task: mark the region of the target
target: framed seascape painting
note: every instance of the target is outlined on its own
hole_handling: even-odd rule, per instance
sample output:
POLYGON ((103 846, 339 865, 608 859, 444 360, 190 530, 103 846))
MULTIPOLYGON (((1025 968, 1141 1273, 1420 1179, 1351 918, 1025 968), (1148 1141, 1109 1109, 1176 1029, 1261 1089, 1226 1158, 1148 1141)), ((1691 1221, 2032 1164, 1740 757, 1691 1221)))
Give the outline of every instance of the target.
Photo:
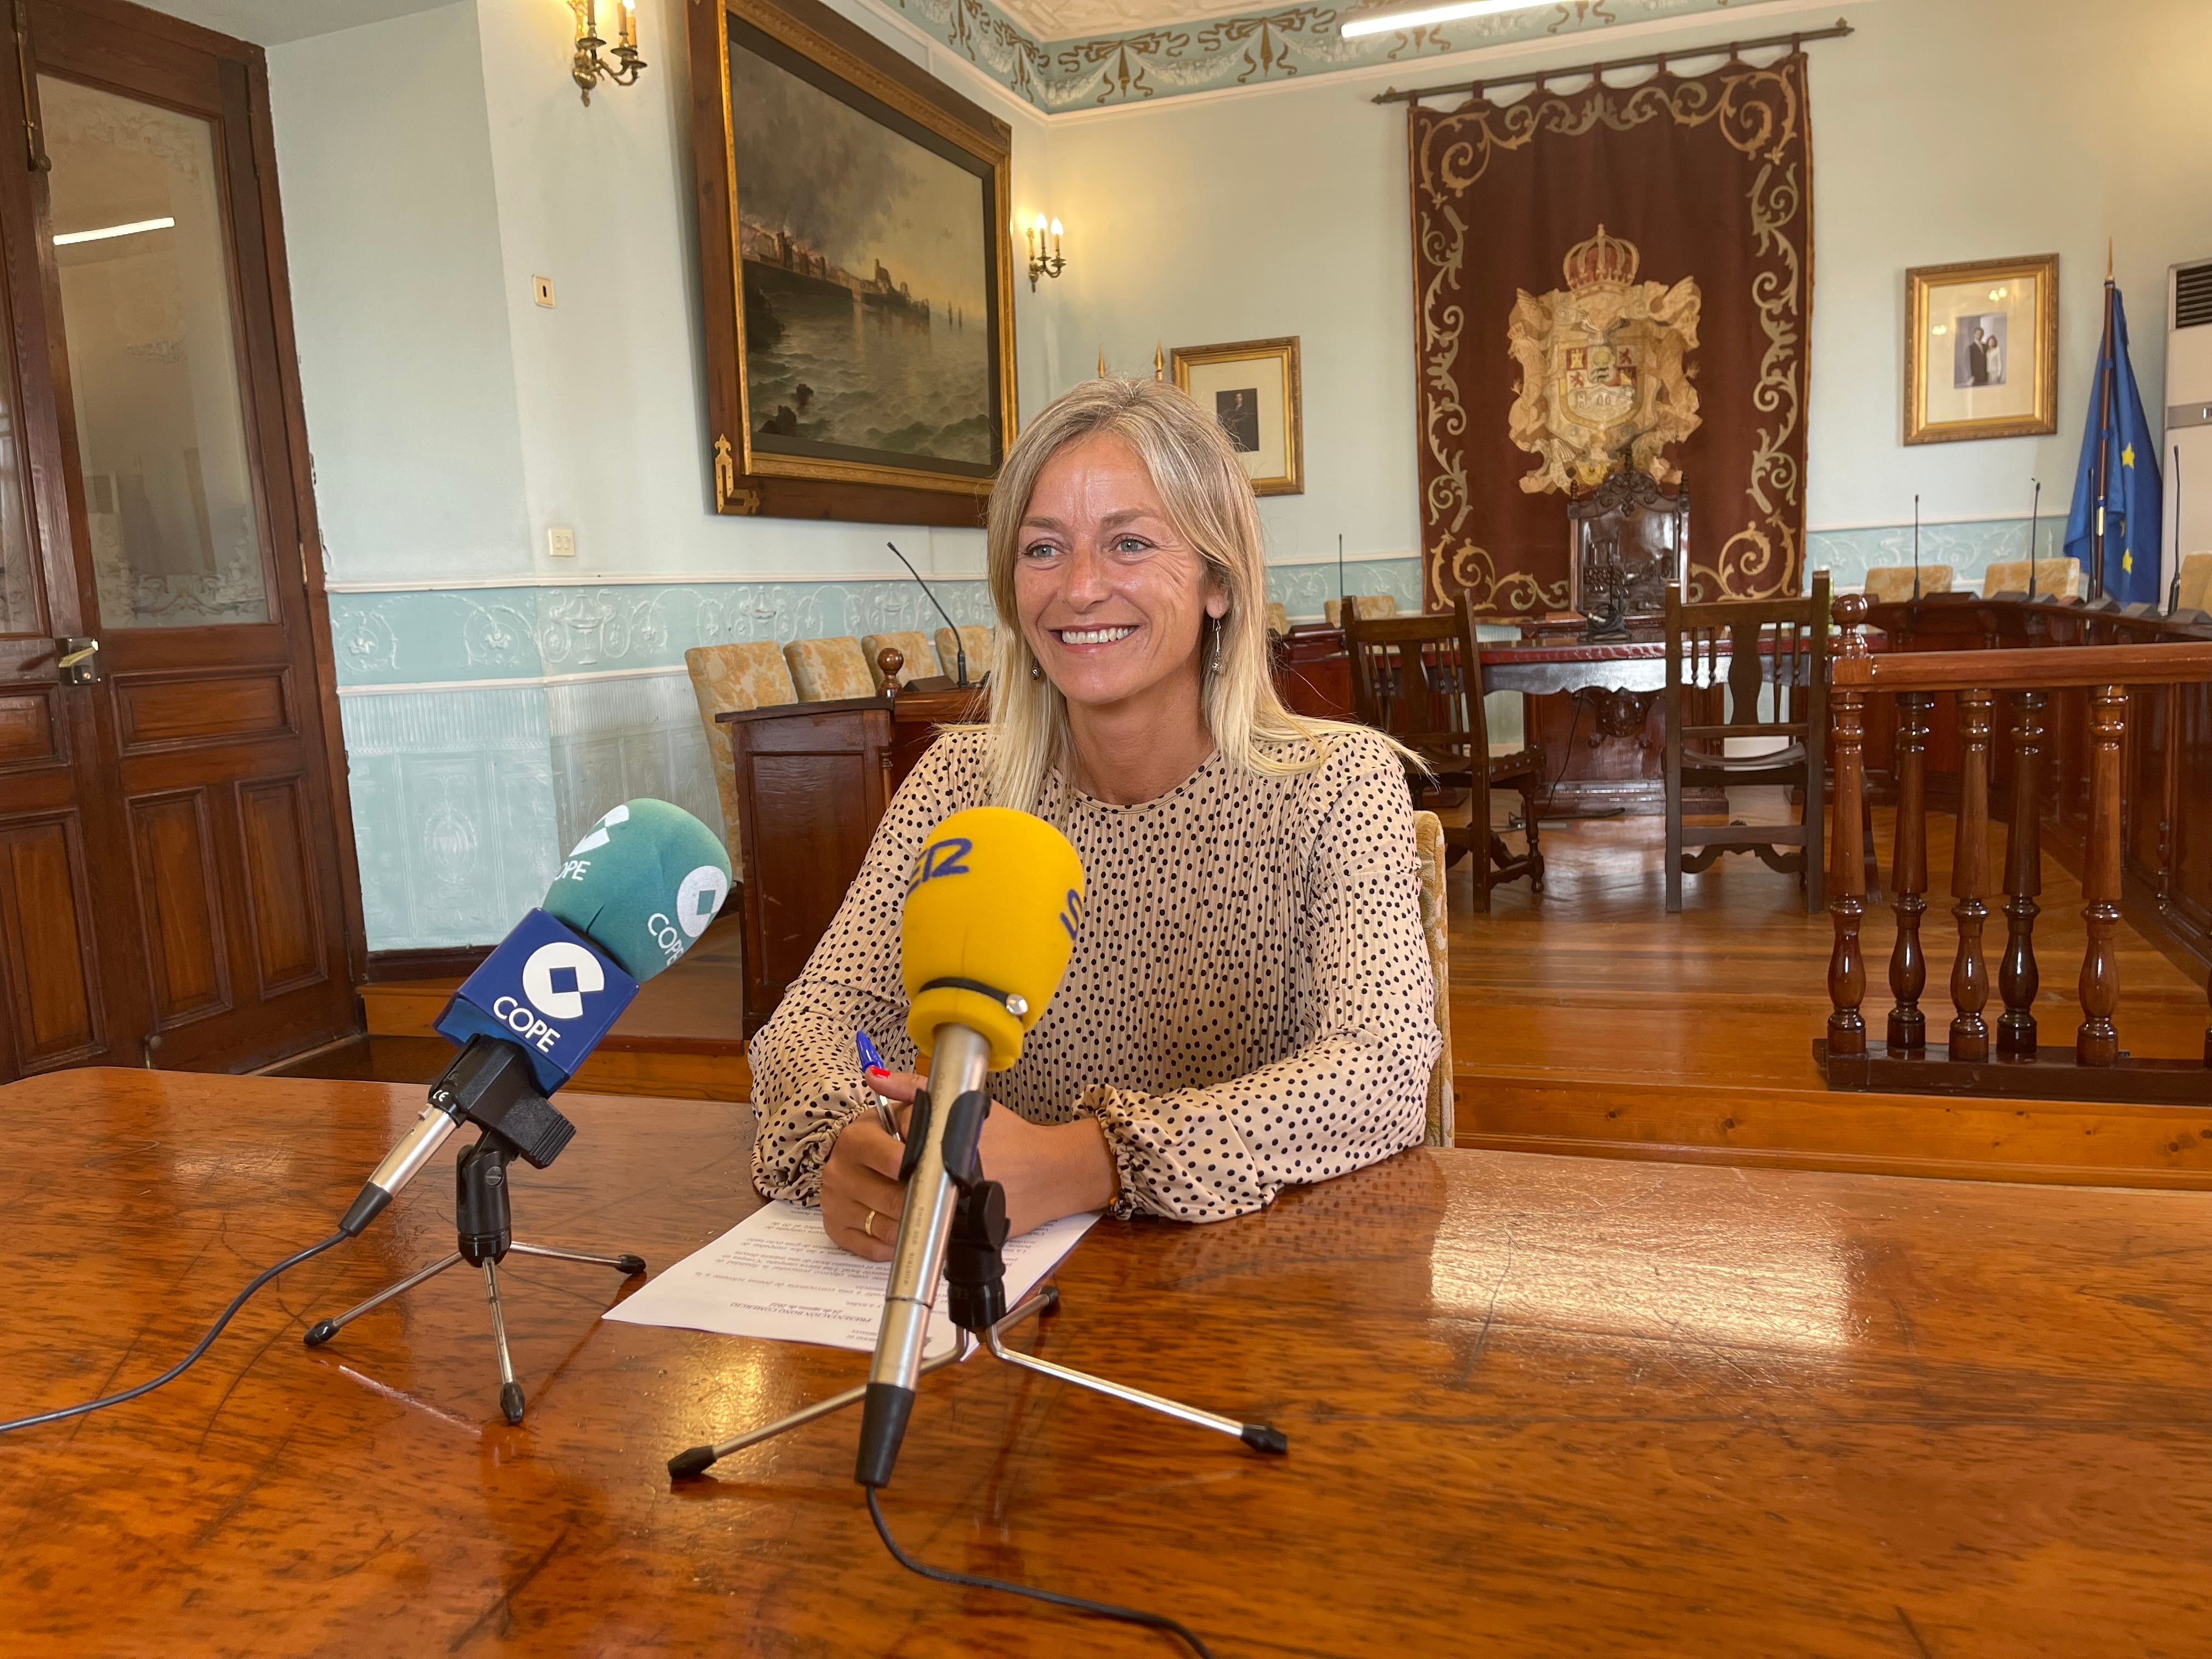
POLYGON ((2057 430, 2057 255, 1915 268, 1908 270, 1904 441, 1908 444, 2051 434, 2057 430))
POLYGON ((1291 495, 1303 492, 1303 446, 1298 340, 1297 337, 1200 347, 1176 348, 1170 356, 1176 385, 1221 422, 1258 495, 1291 495))
POLYGON ((726 0, 690 5, 713 492, 716 512, 914 523, 976 525, 1015 424, 1009 181, 1010 128, 813 0, 726 0))

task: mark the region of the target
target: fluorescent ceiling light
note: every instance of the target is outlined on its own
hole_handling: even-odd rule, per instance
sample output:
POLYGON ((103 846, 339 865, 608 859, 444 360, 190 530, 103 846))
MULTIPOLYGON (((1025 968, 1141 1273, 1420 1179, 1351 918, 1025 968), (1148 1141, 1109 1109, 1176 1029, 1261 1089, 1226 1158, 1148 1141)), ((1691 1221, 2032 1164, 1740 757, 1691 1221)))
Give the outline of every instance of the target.
POLYGON ((1546 3, 1550 0, 1453 0, 1449 3, 1399 11, 1362 15, 1341 25, 1340 35, 1346 39, 1418 28, 1438 23, 1528 9, 1546 3))
POLYGON ((72 245, 115 238, 175 227, 176 222, 173 216, 92 229, 54 234, 52 241, 57 246, 72 245))

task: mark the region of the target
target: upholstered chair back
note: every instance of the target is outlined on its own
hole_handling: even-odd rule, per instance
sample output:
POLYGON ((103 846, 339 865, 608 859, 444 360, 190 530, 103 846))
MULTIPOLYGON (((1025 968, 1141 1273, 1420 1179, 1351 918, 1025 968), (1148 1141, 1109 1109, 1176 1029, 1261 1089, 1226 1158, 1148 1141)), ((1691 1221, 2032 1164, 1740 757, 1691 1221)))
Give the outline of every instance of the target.
MULTIPOLYGON (((1867 571, 1863 592, 1869 599, 1876 602, 1902 603, 1914 598, 1915 569, 1910 565, 1872 568, 1867 571)), ((1917 571, 1919 587, 1922 596, 1953 592, 1955 570, 1948 564, 1923 564, 1917 571)))
MULTIPOLYGON (((958 629, 958 645, 965 649, 969 684, 979 682, 990 668, 994 643, 993 629, 988 626, 963 625, 958 629)), ((934 643, 941 671, 946 677, 956 677, 959 669, 953 629, 941 626, 935 630, 934 643)))
POLYGON ((2212 611, 2212 551, 2187 554, 2183 559, 2179 574, 2177 609, 2212 611))
MULTIPOLYGON (((1397 615, 1397 604, 1394 596, 1387 594, 1362 594, 1350 597, 1354 614, 1363 620, 1376 620, 1397 615)), ((1325 601, 1324 614, 1328 625, 1341 626, 1341 601, 1333 599, 1325 601)))
POLYGON ((868 697, 877 694, 874 678, 858 639, 851 635, 795 641, 784 647, 784 653, 800 702, 807 702, 868 697))
POLYGON ((714 720, 718 713, 795 703, 799 697, 782 652, 774 641, 752 641, 691 647, 684 656, 707 738, 708 755, 724 820, 726 845, 734 877, 742 880, 742 846, 732 752, 728 732, 714 720))
POLYGON ((1290 629, 1285 605, 1279 601, 1271 601, 1267 603, 1266 626, 1268 633, 1278 635, 1286 635, 1290 629))
MULTIPOLYGON (((2086 583, 2082 568, 2070 558, 2037 559, 2034 572, 2036 594, 2078 599, 2084 594, 2086 583)), ((1986 568, 1982 594, 1985 598, 2002 592, 2026 592, 2029 586, 2029 566, 2026 560, 1996 562, 1986 568)))
POLYGON ((875 693, 879 696, 884 689, 884 678, 878 663, 878 653, 885 647, 898 649, 904 659, 900 671, 902 684, 917 678, 937 676, 940 672, 936 652, 927 633, 916 630, 864 635, 860 641, 860 653, 869 672, 875 693))
POLYGON ((1449 996, 1449 929, 1446 880, 1447 848, 1441 820, 1435 812, 1422 811, 1413 814, 1419 867, 1421 921, 1434 979, 1434 1018, 1443 1042, 1430 1079, 1425 1145, 1453 1146, 1455 1128, 1449 996))

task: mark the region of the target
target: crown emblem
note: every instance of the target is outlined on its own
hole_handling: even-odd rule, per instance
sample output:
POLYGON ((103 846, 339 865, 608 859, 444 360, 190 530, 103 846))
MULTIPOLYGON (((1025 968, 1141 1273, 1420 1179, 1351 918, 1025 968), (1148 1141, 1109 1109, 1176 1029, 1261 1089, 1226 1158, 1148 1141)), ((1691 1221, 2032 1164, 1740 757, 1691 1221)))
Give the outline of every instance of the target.
POLYGON ((1605 283, 1630 284, 1635 281, 1641 258, 1636 247, 1627 241, 1608 236, 1601 223, 1593 237, 1570 248, 1562 263, 1563 276, 1571 291, 1605 283))

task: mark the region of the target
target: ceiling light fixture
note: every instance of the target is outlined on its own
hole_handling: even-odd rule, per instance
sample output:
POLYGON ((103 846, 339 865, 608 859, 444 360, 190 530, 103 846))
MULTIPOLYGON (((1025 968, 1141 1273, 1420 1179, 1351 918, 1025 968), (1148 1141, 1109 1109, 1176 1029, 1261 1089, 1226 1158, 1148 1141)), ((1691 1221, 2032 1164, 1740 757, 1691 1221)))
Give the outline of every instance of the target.
POLYGON ((1448 3, 1423 6, 1400 11, 1364 14, 1343 23, 1340 30, 1340 37, 1349 39, 1387 33, 1407 31, 1440 23, 1528 9, 1548 3, 1550 0, 1452 0, 1448 3))
POLYGON ((82 231, 58 234, 52 238, 55 246, 66 246, 111 239, 157 230, 174 228, 176 222, 172 216, 82 231))

